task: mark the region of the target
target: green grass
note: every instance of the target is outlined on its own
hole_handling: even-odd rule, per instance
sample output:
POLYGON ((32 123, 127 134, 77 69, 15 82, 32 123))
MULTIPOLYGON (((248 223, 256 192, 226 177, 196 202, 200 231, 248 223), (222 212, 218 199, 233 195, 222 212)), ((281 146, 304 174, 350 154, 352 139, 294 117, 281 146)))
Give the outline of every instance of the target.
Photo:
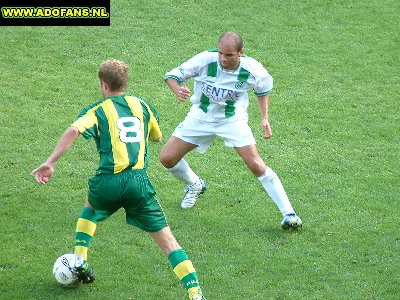
POLYGON ((187 158, 193 169, 207 181, 208 190, 193 210, 182 211, 179 206, 183 185, 166 173, 157 158, 162 146, 156 144, 151 148, 152 162, 149 172, 175 235, 188 253, 198 271, 207 299, 400 299, 398 212, 400 144, 399 53, 399 18, 400 4, 396 1, 242 1, 128 1, 111 1, 111 27, 0 27, 0 138, 1 142, 0 235, 0 299, 185 299, 185 294, 163 254, 146 234, 125 224, 123 211, 99 225, 89 255, 97 276, 95 284, 73 289, 61 289, 55 282, 50 271, 57 255, 73 250, 75 224, 86 195, 86 182, 98 164, 94 144, 80 139, 59 163, 57 173, 48 185, 39 187, 28 174, 47 157, 65 128, 70 125, 81 108, 99 98, 97 67, 104 60, 112 57, 126 61, 131 67, 130 90, 151 100, 159 111, 165 140, 185 115, 189 106, 177 102, 163 82, 163 74, 196 53, 216 46, 216 40, 224 30, 237 30, 244 36, 246 53, 263 62, 274 78, 274 90, 271 100, 270 116, 274 137, 265 143, 261 138, 259 113, 253 96, 249 112, 259 151, 268 164, 278 173, 295 208, 304 221, 304 230, 286 233, 279 227, 280 213, 235 152, 218 139, 206 154, 190 153, 187 158))

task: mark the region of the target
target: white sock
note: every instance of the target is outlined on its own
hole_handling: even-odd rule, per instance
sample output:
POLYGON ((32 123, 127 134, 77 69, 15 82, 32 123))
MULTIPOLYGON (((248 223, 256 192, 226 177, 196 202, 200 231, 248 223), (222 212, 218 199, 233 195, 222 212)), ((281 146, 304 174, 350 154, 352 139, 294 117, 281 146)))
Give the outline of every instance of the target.
POLYGON ((174 167, 170 168, 166 168, 174 177, 178 179, 187 184, 192 184, 200 180, 200 179, 192 170, 189 166, 187 162, 182 158, 174 167))
POLYGON ((268 194, 272 199, 279 209, 283 216, 290 213, 294 213, 294 211, 281 182, 279 178, 275 172, 270 168, 268 166, 264 174, 258 177, 258 179, 268 194))

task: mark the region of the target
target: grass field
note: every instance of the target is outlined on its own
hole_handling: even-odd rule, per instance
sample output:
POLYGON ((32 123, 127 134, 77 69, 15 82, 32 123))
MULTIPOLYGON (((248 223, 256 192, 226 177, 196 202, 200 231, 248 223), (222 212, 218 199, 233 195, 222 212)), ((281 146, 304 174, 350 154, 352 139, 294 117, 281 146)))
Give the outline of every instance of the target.
POLYGON ((111 27, 0 27, 0 159, 0 299, 185 299, 186 295, 162 253, 147 235, 126 225, 122 211, 98 226, 89 255, 90 262, 96 272, 97 280, 94 284, 73 289, 59 288, 51 274, 52 264, 60 254, 73 250, 75 224, 86 195, 86 183, 98 164, 94 143, 80 139, 59 163, 56 175, 48 185, 39 187, 29 175, 30 171, 46 159, 63 131, 72 123, 80 109, 100 97, 96 71, 99 64, 107 58, 122 59, 130 65, 132 74, 129 90, 150 99, 159 111, 165 141, 188 110, 188 103, 178 103, 163 82, 164 73, 198 52, 214 47, 222 31, 235 30, 244 36, 246 52, 263 63, 274 77, 274 91, 271 99, 270 116, 274 137, 266 142, 262 140, 258 108, 254 96, 249 112, 259 151, 268 164, 278 173, 294 206, 304 223, 303 231, 285 232, 280 227, 281 218, 277 209, 234 151, 218 140, 206 154, 191 153, 187 158, 193 169, 207 182, 208 190, 193 210, 182 211, 179 206, 183 186, 166 172, 157 159, 162 145, 151 145, 152 162, 149 172, 174 233, 193 261, 208 300, 249 299, 400 299, 399 215, 400 173, 400 125, 399 22, 400 2, 392 0, 372 1, 225 1, 113 1, 111 5, 111 27))

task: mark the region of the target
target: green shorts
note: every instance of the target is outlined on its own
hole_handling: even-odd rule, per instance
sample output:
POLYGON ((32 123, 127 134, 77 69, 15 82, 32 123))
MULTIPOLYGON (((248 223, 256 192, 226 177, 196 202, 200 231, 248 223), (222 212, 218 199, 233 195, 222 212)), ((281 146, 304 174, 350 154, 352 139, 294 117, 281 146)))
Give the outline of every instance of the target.
POLYGON ((94 176, 88 181, 89 189, 88 200, 90 204, 94 209, 96 213, 96 220, 101 221, 106 219, 121 208, 124 208, 126 213, 126 222, 131 225, 135 226, 147 232, 155 232, 160 230, 167 226, 167 220, 161 206, 156 197, 156 192, 149 179, 145 170, 127 170, 117 174, 103 174, 94 176))

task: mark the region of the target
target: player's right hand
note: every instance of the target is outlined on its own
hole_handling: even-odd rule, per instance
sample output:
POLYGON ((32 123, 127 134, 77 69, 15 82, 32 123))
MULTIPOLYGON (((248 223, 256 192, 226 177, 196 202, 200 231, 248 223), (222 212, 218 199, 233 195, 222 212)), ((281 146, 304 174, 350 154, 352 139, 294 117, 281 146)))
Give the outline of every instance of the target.
POLYGON ((41 184, 45 184, 49 181, 52 176, 54 172, 54 167, 47 163, 44 163, 32 171, 30 175, 32 175, 34 176, 36 181, 41 184))
POLYGON ((180 86, 177 90, 176 95, 179 101, 183 102, 184 101, 190 96, 191 92, 189 88, 185 86, 180 86))

